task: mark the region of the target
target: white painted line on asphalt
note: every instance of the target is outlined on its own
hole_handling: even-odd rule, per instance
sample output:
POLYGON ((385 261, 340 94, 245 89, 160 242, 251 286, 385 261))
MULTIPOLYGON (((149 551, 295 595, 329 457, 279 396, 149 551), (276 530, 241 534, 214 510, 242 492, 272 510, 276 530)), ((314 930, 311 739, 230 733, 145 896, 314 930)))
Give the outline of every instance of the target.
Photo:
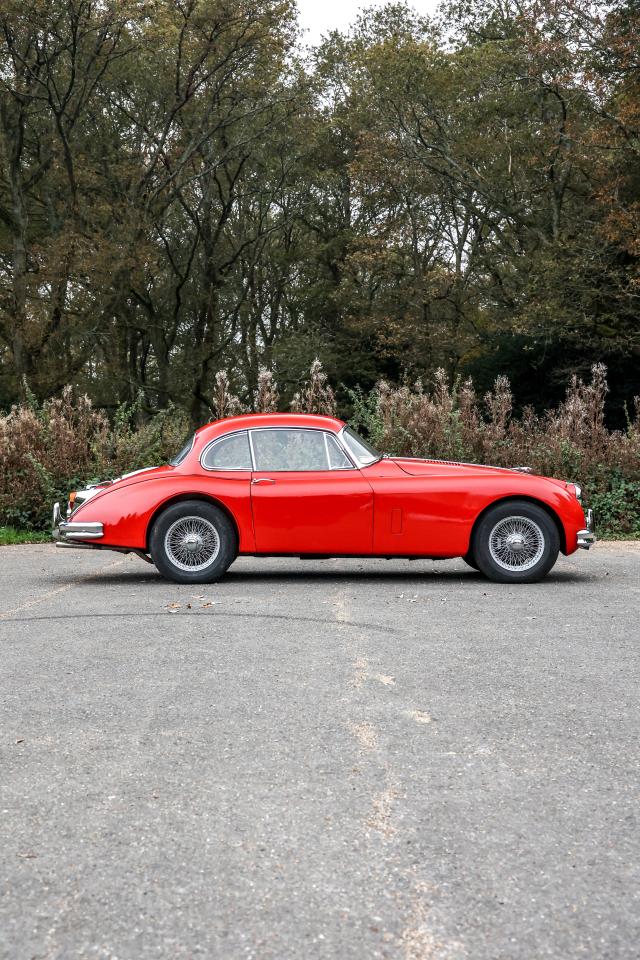
POLYGON ((79 578, 54 590, 50 591, 14 608, 0 612, 0 620, 17 613, 31 608, 59 594, 67 591, 80 583, 88 581, 102 574, 104 570, 126 563, 128 558, 123 558, 111 562, 100 568, 100 570, 79 578))

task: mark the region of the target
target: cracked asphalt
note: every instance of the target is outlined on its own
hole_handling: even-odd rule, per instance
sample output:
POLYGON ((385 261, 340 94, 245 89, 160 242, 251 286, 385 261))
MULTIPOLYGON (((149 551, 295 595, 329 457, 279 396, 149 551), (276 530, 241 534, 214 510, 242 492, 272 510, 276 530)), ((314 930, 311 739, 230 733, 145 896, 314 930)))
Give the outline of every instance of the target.
POLYGON ((136 557, 56 549, 48 545, 0 548, 1 835, 0 956, 16 960, 52 958, 278 960, 543 960, 637 960, 640 940, 639 729, 640 544, 602 544, 561 561, 544 583, 517 587, 491 584, 461 562, 313 561, 240 558, 220 584, 203 587, 170 585, 136 557))

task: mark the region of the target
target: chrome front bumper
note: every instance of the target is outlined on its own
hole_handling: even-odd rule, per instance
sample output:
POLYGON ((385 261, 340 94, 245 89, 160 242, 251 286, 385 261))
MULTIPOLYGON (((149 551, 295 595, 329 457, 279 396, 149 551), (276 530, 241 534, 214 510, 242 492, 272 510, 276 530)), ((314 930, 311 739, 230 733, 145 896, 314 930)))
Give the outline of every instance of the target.
POLYGON ((588 549, 596 542, 594 514, 591 509, 585 510, 586 528, 578 531, 577 536, 577 547, 583 549, 588 549))
POLYGON ((82 542, 100 540, 103 536, 103 524, 99 522, 88 522, 63 520, 60 508, 60 504, 56 502, 53 509, 53 520, 52 535, 58 546, 89 547, 93 544, 82 542))

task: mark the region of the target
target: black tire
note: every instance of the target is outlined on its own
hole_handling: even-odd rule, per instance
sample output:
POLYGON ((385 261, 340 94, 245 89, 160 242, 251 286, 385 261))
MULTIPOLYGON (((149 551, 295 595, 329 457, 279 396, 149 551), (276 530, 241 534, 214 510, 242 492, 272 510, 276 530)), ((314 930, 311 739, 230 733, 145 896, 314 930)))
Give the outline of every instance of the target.
POLYGON ((536 582, 544 578, 556 562, 560 547, 560 538, 555 522, 544 509, 528 501, 514 500, 495 505, 482 517, 474 532, 472 551, 480 571, 493 581, 504 583, 527 583, 536 582))
POLYGON ((470 550, 467 554, 462 557, 464 562, 478 572, 479 568, 473 554, 470 550))
POLYGON ((166 508, 155 520, 149 538, 149 547, 152 560, 163 577, 177 583, 187 584, 215 582, 221 578, 237 555, 237 535, 234 525, 225 513, 213 504, 197 500, 190 500, 176 503, 166 508), (197 569, 187 569, 191 563, 197 569))

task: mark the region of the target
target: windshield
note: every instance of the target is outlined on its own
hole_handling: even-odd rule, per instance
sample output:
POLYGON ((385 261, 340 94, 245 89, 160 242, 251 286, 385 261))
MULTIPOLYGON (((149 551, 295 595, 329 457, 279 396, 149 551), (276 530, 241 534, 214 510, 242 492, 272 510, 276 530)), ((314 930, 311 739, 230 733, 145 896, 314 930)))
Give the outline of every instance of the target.
POLYGON ((382 455, 370 444, 348 426, 343 429, 341 436, 345 445, 359 466, 368 466, 382 459, 382 455))
POLYGON ((170 462, 170 466, 177 466, 181 464, 186 457, 190 451, 193 445, 195 437, 194 433, 185 444, 178 454, 170 462))

